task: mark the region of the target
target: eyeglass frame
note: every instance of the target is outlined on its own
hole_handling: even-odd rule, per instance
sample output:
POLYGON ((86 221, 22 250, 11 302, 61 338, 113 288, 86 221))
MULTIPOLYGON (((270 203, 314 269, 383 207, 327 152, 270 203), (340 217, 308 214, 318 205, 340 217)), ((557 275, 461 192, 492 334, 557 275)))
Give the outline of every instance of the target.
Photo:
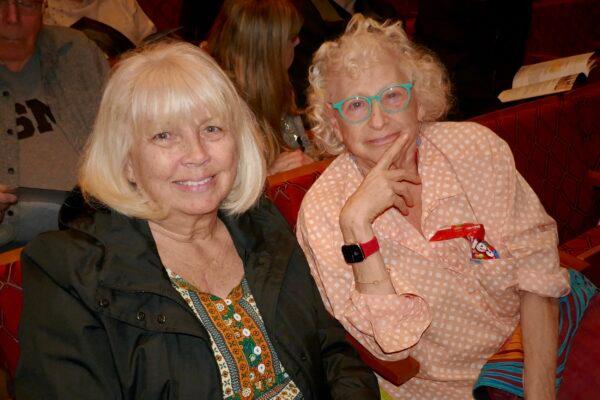
POLYGON ((329 103, 348 124, 357 124, 366 121, 371 117, 373 106, 372 104, 373 100, 377 100, 382 110, 389 114, 394 114, 407 109, 412 99, 412 90, 414 86, 414 82, 412 81, 407 83, 398 83, 390 85, 380 90, 377 94, 370 96, 351 96, 334 103, 329 103), (353 99, 362 99, 366 100, 369 106, 369 113, 366 117, 356 121, 349 120, 344 114, 342 110, 342 105, 347 101, 353 99), (395 87, 400 87, 406 90, 408 95, 408 99, 405 104, 397 110, 389 110, 384 107, 381 101, 381 96, 387 91, 395 87))
POLYGON ((30 13, 35 13, 41 11, 46 0, 31 0, 32 6, 25 5, 23 2, 27 0, 0 0, 0 7, 4 6, 8 6, 9 2, 13 2, 17 6, 20 11, 30 13))

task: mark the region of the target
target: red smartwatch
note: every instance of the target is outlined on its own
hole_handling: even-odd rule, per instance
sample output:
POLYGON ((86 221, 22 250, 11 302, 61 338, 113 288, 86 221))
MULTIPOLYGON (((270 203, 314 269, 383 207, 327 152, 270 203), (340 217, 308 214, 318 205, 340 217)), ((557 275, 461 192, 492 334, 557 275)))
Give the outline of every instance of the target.
POLYGON ((348 264, 358 263, 364 261, 368 257, 374 253, 379 250, 379 244, 375 236, 370 240, 364 243, 352 244, 347 244, 342 246, 341 248, 344 259, 348 264))

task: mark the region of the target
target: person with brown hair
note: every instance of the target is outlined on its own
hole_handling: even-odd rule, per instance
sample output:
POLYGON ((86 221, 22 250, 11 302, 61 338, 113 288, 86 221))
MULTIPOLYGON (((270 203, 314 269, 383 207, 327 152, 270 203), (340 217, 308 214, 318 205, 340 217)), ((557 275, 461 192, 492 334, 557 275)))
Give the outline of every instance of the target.
POLYGON ((305 154, 311 152, 312 146, 305 132, 294 98, 294 92, 287 72, 294 59, 294 48, 299 42, 298 36, 302 23, 301 17, 293 4, 286 0, 228 0, 224 4, 209 34, 206 49, 217 61, 235 83, 240 93, 255 114, 264 133, 266 157, 270 174, 294 168, 313 161, 305 154))

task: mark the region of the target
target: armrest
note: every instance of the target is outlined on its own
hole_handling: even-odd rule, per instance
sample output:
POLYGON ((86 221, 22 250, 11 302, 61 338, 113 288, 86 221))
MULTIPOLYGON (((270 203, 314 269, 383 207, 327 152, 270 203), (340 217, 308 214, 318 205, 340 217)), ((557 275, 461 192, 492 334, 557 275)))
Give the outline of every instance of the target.
POLYGON ((348 333, 346 333, 346 339, 357 351, 362 361, 366 364, 376 373, 385 379, 397 386, 399 386, 413 377, 419 372, 420 364, 414 358, 410 357, 402 360, 394 361, 386 361, 378 359, 375 357, 362 345, 353 337, 348 333))
POLYGON ((589 267, 589 263, 581 259, 563 251, 559 250, 560 265, 566 268, 570 268, 579 271, 581 271, 589 267))

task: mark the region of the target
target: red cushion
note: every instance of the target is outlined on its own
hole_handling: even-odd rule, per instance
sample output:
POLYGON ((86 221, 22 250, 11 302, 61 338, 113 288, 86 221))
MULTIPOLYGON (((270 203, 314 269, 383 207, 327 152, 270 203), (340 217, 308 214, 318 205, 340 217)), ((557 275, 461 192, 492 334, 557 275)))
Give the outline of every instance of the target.
POLYGON ((14 378, 19 353, 19 349, 17 335, 18 325, 23 306, 22 279, 21 270, 19 261, 15 261, 7 264, 0 264, 0 366, 8 371, 10 376, 14 378))

